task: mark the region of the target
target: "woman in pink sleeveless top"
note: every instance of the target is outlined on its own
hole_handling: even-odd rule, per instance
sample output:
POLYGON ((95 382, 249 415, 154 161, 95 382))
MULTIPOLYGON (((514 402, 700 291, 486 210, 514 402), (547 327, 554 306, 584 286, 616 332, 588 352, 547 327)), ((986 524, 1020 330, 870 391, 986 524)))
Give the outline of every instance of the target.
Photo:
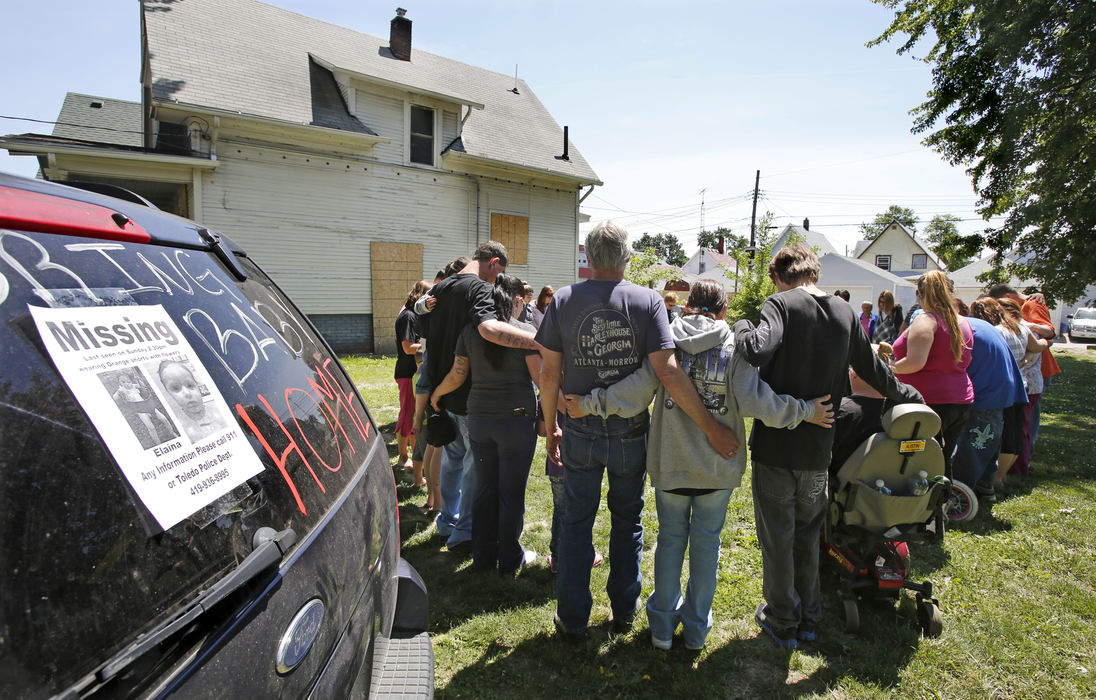
POLYGON ((957 314, 953 302, 950 280, 939 270, 924 274, 917 280, 917 298, 924 311, 894 343, 894 374, 920 391, 926 402, 941 418, 941 432, 936 436, 943 449, 947 476, 951 478, 951 458, 956 446, 956 441, 967 421, 974 398, 973 386, 965 370, 970 363, 973 344, 973 331, 968 321, 957 314))

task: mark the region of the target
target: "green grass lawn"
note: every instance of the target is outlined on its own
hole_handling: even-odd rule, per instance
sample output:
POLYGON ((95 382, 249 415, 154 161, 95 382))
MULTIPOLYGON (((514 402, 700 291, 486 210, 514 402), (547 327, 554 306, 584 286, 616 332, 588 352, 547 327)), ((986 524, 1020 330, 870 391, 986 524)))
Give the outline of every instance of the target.
MULTIPOLYGON (((1059 698, 1096 696, 1096 486, 1096 356, 1058 354, 1063 371, 1044 398, 1042 426, 1030 476, 1013 484, 1004 499, 970 523, 950 528, 942 546, 912 547, 914 580, 931 579, 943 610, 944 632, 938 639, 921 639, 910 593, 896 606, 887 602, 860 604, 861 632, 847 634, 831 580, 823 578, 825 615, 818 643, 789 654, 776 650, 753 623, 753 610, 762 599, 760 554, 753 519, 748 476, 732 498, 725 528, 712 631, 704 651, 686 651, 679 634, 670 653, 652 649, 644 614, 640 613, 630 634, 612 634, 605 585, 609 562, 593 570, 591 639, 582 647, 557 639, 552 624, 555 602, 554 578, 545 563, 550 533, 551 500, 541 439, 529 478, 524 544, 542 555, 534 566, 515 578, 470 573, 468 556, 448 553, 434 537, 434 527, 417 509, 425 500, 403 474, 398 475, 403 554, 424 577, 429 591, 437 692, 440 697, 822 697, 1059 698)), ((350 357, 343 360, 384 431, 394 460, 393 427, 399 410, 392 374, 393 358, 350 357)), ((644 598, 650 593, 657 524, 650 487, 645 511, 644 598)), ((595 529, 595 544, 604 554, 608 538, 608 514, 603 504, 595 529)))

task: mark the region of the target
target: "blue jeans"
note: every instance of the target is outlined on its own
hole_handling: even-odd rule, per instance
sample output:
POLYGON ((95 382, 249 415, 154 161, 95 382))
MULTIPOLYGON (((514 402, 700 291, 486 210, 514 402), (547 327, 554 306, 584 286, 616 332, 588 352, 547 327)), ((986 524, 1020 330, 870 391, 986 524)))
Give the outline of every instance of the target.
POLYGON ((436 519, 437 532, 440 536, 447 537, 447 545, 451 546, 470 541, 473 521, 472 506, 476 485, 473 453, 469 446, 468 417, 449 412, 457 427, 457 438, 445 446, 439 481, 442 498, 442 509, 436 519), (468 494, 468 499, 462 504, 463 494, 468 494))
POLYGON ((993 482, 997 467, 997 458, 1000 453, 1003 436, 1004 417, 1002 409, 972 409, 967 424, 956 441, 956 451, 953 458, 953 476, 958 480, 982 493, 990 493, 993 489, 993 482))
POLYGON ((534 417, 511 417, 485 418, 469 417, 468 422, 471 450, 474 455, 477 488, 475 492, 473 508, 472 543, 473 566, 478 569, 493 569, 497 566, 503 572, 515 571, 521 566, 525 553, 519 542, 524 524, 525 494, 531 462, 536 448, 536 426, 534 417))
POLYGON ((558 543, 566 509, 566 500, 564 476, 548 476, 551 488, 553 501, 553 509, 549 550, 554 561, 558 561, 558 543))
POLYGON ((699 496, 687 496, 656 490, 658 522, 657 546, 654 559, 654 589, 646 603, 648 621, 652 636, 661 640, 670 640, 680 621, 686 645, 691 648, 702 648, 713 623, 711 608, 716 586, 721 534, 732 489, 723 489, 699 496), (683 598, 681 590, 681 575, 687 544, 689 553, 689 578, 683 598))
POLYGON ((819 539, 828 504, 828 472, 824 470, 796 470, 762 465, 753 460, 752 484, 758 540, 761 548, 763 568, 763 592, 766 602, 764 613, 778 631, 794 633, 802 625, 810 628, 817 624, 822 615, 819 574, 819 539))
POLYGON ((644 500, 646 448, 646 437, 649 427, 649 416, 645 413, 632 418, 614 416, 604 419, 592 416, 567 421, 562 440, 561 454, 565 469, 564 481, 567 505, 560 539, 557 584, 557 614, 567 631, 579 633, 586 630, 592 605, 590 575, 594 552, 591 533, 601 499, 602 474, 607 471, 609 484, 607 502, 611 517, 609 552, 610 570, 606 587, 614 618, 620 620, 631 619, 635 614, 641 588, 640 560, 643 547, 643 530, 641 516, 644 500))

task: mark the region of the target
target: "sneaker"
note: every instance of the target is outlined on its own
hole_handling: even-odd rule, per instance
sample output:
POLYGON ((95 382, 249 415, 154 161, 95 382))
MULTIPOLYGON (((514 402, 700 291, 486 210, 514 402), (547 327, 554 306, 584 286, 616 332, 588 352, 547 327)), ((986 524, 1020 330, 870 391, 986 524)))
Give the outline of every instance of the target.
POLYGON ((555 560, 551 554, 547 558, 547 562, 549 569, 552 574, 557 574, 558 572, 557 565, 555 560))
POLYGON ((797 648, 798 644, 795 633, 786 629, 779 629, 772 626, 765 613, 766 603, 761 603, 757 608, 755 614, 755 620, 759 627, 770 637, 774 644, 779 648, 791 650, 797 648))
POLYGON ((592 563, 592 567, 597 567, 603 563, 604 559, 602 555, 595 550, 592 563))
POLYGON ((656 649, 668 651, 672 648, 672 639, 663 640, 656 637, 652 633, 651 640, 652 646, 656 649))
POLYGON ((686 641, 685 648, 690 651, 698 651, 703 649, 705 645, 704 641, 698 644, 693 644, 686 641))
POLYGON ((588 629, 581 632, 575 632, 567 629, 557 614, 554 617, 554 625, 559 636, 563 639, 570 642, 585 642, 589 636, 588 629))
POLYGON ((625 634, 631 631, 635 617, 634 612, 633 614, 620 617, 614 615, 611 621, 611 626, 614 633, 621 634, 625 634))
POLYGON ((806 643, 814 643, 817 639, 817 634, 815 625, 812 623, 804 622, 798 628, 796 637, 798 641, 806 643))
POLYGON ((976 489, 976 494, 980 502, 984 504, 995 504, 997 501, 996 493, 992 489, 984 491, 976 489))
POLYGON ((640 599, 637 597, 632 609, 629 613, 618 615, 613 612, 611 623, 613 631, 618 634, 623 634, 631 631, 637 612, 640 608, 641 604, 640 599))
POLYGON ((451 543, 447 545, 447 551, 453 553, 462 553, 471 550, 471 539, 468 540, 463 540, 459 542, 451 543))

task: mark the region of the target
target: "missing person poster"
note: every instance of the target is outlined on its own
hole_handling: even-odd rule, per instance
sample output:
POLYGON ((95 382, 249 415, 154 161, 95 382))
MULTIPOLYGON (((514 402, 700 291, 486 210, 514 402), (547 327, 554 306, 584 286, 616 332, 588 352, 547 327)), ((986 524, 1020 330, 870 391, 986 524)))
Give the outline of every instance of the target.
POLYGON ((70 308, 28 307, 51 358, 112 454, 132 488, 162 528, 166 530, 205 507, 264 469, 233 417, 228 406, 193 349, 161 305, 70 308))

